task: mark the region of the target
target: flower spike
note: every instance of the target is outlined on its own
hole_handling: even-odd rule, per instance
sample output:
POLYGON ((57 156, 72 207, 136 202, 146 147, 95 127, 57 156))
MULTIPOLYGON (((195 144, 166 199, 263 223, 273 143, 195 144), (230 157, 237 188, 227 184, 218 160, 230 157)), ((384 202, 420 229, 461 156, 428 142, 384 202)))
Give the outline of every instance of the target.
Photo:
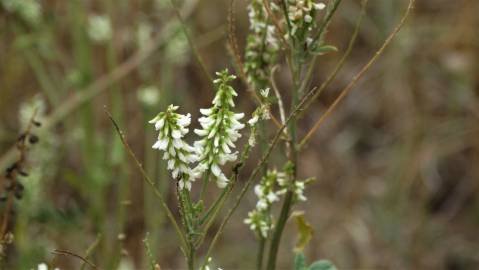
POLYGON ((179 180, 179 188, 191 190, 191 183, 196 178, 194 172, 189 168, 189 164, 194 162, 198 159, 195 154, 195 149, 184 141, 183 138, 189 131, 188 127, 191 122, 191 118, 190 114, 184 115, 176 113, 179 107, 170 104, 166 111, 167 112, 161 112, 153 119, 149 123, 154 124, 155 129, 159 131, 158 139, 152 147, 153 148, 164 152, 163 159, 167 161, 167 169, 172 171, 172 177, 179 180))

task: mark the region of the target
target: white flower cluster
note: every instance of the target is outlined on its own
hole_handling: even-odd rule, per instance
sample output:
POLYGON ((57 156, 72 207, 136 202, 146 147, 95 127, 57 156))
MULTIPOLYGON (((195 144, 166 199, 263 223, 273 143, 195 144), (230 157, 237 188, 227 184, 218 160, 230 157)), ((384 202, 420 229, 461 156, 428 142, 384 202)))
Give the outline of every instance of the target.
POLYGON ((296 181, 294 184, 293 190, 294 194, 294 200, 297 201, 306 201, 307 199, 304 194, 305 186, 306 181, 296 181))
POLYGON ((244 113, 235 113, 231 110, 235 105, 233 99, 237 94, 233 88, 228 83, 236 78, 234 75, 229 75, 227 70, 217 73, 218 78, 214 82, 217 86, 217 91, 211 107, 207 109, 201 109, 200 111, 203 116, 199 120, 202 128, 193 131, 202 138, 194 143, 198 156, 199 163, 195 169, 195 173, 199 176, 206 172, 211 172, 216 179, 217 185, 221 188, 225 187, 228 183, 228 179, 221 170, 220 166, 237 159, 237 153, 231 150, 236 147, 234 143, 242 136, 239 132, 245 126, 238 121, 244 117, 244 113))
POLYGON ((291 170, 289 164, 285 164, 284 171, 270 170, 264 175, 259 184, 255 186, 254 191, 258 199, 255 209, 254 209, 248 213, 248 218, 244 219, 245 224, 249 225, 250 229, 256 233, 260 237, 266 239, 273 228, 273 217, 271 213, 271 208, 274 203, 280 200, 280 197, 286 194, 290 190, 293 194, 293 203, 297 203, 299 201, 306 201, 307 199, 304 194, 305 185, 314 179, 309 178, 303 181, 291 181, 292 177, 291 170))
MULTIPOLYGON (((267 103, 264 103, 258 108, 253 112, 252 118, 248 121, 248 125, 250 126, 251 132, 248 142, 251 147, 254 147, 256 143, 256 135, 257 125, 260 119, 261 120, 265 120, 270 119, 270 109, 269 111, 270 104, 266 102, 267 103)), ((260 90, 260 94, 264 100, 267 100, 269 93, 270 88, 265 88, 267 89, 260 90)))
POLYGON ((323 3, 317 3, 312 0, 288 0, 288 17, 291 24, 291 35, 297 39, 301 43, 306 40, 306 44, 309 48, 313 40, 310 35, 315 25, 316 12, 322 10, 327 6, 323 3))
POLYGON ((254 86, 259 89, 265 87, 267 82, 271 67, 274 63, 279 49, 279 44, 274 25, 270 21, 262 0, 252 0, 248 7, 248 12, 251 32, 248 36, 245 54, 245 70, 247 74, 248 80, 254 86))
POLYGON ((267 238, 269 233, 272 229, 273 224, 272 220, 272 216, 270 213, 270 209, 273 203, 279 201, 279 197, 287 192, 284 187, 287 183, 287 175, 283 172, 279 172, 276 170, 272 171, 268 171, 259 184, 255 186, 254 190, 258 200, 256 208, 248 213, 248 218, 244 220, 245 224, 249 225, 250 229, 258 233, 260 237, 267 238))
POLYGON ((88 19, 88 34, 91 40, 98 43, 102 43, 107 41, 111 39, 112 37, 112 28, 110 20, 108 16, 104 15, 91 15, 88 19))
POLYGON ((194 173, 189 166, 190 163, 194 163, 197 159, 196 152, 194 148, 186 143, 183 138, 189 131, 187 127, 191 124, 191 114, 183 115, 176 113, 178 106, 170 105, 166 112, 161 112, 153 119, 148 122, 154 124, 159 133, 157 142, 153 146, 152 148, 164 151, 163 159, 168 161, 167 166, 168 170, 172 171, 172 177, 179 180, 179 188, 181 189, 185 188, 189 190, 191 189, 191 183, 196 177, 194 173))

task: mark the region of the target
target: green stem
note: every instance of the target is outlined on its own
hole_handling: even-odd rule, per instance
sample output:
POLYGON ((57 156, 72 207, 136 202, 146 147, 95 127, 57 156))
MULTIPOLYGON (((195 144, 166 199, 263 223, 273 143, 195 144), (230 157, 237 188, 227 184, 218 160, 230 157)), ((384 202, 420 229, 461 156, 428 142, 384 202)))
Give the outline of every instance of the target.
POLYGON ((188 253, 187 263, 188 265, 188 269, 190 270, 194 270, 195 260, 195 249, 193 245, 190 245, 188 253))
POLYGON ((208 185, 209 179, 210 174, 209 171, 205 174, 205 177, 204 177, 200 193, 199 201, 202 201, 208 185))
MULTIPOLYGON (((276 267, 276 260, 284 228, 288 219, 293 200, 293 193, 290 188, 286 194, 285 200, 284 200, 279 218, 275 227, 270 247, 267 265, 267 270, 274 270, 276 267)), ((302 70, 304 64, 299 62, 293 55, 290 68, 292 73, 294 88, 292 92, 292 99, 291 110, 293 111, 298 106, 299 100, 299 95, 302 87, 301 78, 302 70)), ((297 162, 298 150, 296 146, 297 142, 297 117, 293 116, 288 126, 290 134, 291 141, 289 142, 290 146, 289 160, 292 162, 294 170, 292 177, 292 185, 295 181, 297 172, 297 162)))
POLYGON ((259 245, 258 249, 257 262, 256 268, 257 270, 261 270, 262 269, 262 265, 264 256, 265 246, 266 239, 262 237, 260 237, 259 245))
POLYGON ((293 195, 292 191, 288 191, 286 194, 285 200, 282 207, 279 219, 278 218, 277 224, 275 228, 271 244, 267 266, 267 270, 272 270, 276 269, 276 261, 280 243, 283 231, 286 223, 288 219, 290 210, 292 205, 292 201, 293 195))

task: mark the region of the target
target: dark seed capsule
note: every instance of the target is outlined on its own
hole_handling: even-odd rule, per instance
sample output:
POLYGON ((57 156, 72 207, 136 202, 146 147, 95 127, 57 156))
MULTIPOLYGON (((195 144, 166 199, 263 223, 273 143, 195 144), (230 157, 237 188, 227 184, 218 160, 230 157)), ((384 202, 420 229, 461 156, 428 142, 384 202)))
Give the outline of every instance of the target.
POLYGON ((19 173, 20 175, 26 177, 30 175, 26 172, 24 171, 19 171, 19 173))
POLYGON ((24 185, 20 183, 16 183, 18 184, 16 186, 17 190, 22 191, 24 190, 24 185))
POLYGON ((38 127, 39 127, 43 124, 41 122, 34 120, 33 119, 33 124, 38 127))
POLYGON ((20 191, 16 191, 14 194, 16 199, 21 200, 23 196, 23 193, 20 191))
POLYGON ((39 137, 33 134, 31 134, 29 138, 29 142, 32 144, 36 144, 39 140, 39 137))

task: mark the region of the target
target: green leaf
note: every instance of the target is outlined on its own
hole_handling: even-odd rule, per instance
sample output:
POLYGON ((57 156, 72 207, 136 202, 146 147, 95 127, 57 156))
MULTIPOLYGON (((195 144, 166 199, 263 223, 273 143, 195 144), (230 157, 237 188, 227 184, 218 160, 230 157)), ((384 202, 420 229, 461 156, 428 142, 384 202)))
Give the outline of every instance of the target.
POLYGON ((294 250, 296 252, 302 252, 311 239, 312 238, 313 230, 312 226, 306 221, 304 216, 304 212, 297 211, 292 213, 292 215, 295 219, 298 230, 299 235, 294 250))
POLYGON ((311 53, 317 55, 322 55, 331 52, 335 52, 339 50, 334 46, 330 45, 324 45, 322 46, 316 47, 311 50, 311 53))
POLYGON ((295 257, 294 264, 294 270, 306 270, 307 268, 306 269, 305 257, 303 253, 297 253, 295 257))
POLYGON ((310 270, 337 270, 333 263, 327 260, 320 260, 315 262, 307 269, 310 270))

